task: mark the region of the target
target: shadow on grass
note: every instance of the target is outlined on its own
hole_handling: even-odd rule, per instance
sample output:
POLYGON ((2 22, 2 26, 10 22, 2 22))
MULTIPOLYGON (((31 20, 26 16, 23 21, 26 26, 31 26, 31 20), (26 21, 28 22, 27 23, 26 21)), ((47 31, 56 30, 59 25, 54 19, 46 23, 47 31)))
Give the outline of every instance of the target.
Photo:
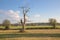
POLYGON ((29 34, 0 34, 0 38, 10 38, 21 37, 60 37, 60 34, 46 34, 34 33, 36 34, 29 33, 31 34, 27 33, 29 34))

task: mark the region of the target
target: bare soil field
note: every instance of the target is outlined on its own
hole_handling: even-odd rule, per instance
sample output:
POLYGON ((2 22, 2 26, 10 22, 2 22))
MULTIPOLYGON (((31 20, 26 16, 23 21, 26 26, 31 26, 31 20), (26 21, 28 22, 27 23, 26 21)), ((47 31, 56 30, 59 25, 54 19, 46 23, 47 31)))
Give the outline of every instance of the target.
POLYGON ((32 33, 48 33, 49 34, 60 33, 60 29, 40 29, 36 30, 26 30, 27 32, 32 33))
MULTIPOLYGON (((49 34, 60 33, 60 29, 36 29, 38 30, 35 29, 33 30, 25 30, 25 33, 48 33, 49 34)), ((15 33, 20 34, 22 32, 18 32, 21 30, 0 30, 0 34, 8 34, 15 33)))
POLYGON ((1 37, 1 34, 2 34, 2 36, 4 36, 4 38, 0 38, 0 40, 60 40, 60 35, 58 35, 59 37, 48 37, 48 36, 46 36, 48 34, 50 36, 49 34, 54 34, 53 36, 56 36, 55 34, 60 34, 60 29, 37 29, 37 30, 34 29, 34 30, 25 30, 25 32, 24 33, 19 32, 20 30, 0 30, 0 37, 1 37), (31 35, 32 34, 33 37, 30 36, 29 38, 28 35, 31 35), (11 38, 7 36, 11 36, 11 38), (40 34, 41 36, 39 36, 40 34), (5 38, 5 36, 7 37, 5 38), (35 34, 36 34, 36 37, 35 34), (37 35, 38 35, 38 38, 37 35), (27 34, 25 35, 25 34, 27 34), (41 35, 41 34, 43 34, 41 35), (14 36, 12 37, 12 36, 14 36), (15 37, 15 36, 17 36, 15 37), (6 35, 5 34, 6 34, 6 35), (8 34, 8 35, 7 35, 8 34), (10 35, 9 34, 10 34, 10 35), (46 35, 45 34, 46 34, 46 35), (20 36, 19 36, 20 35, 20 36), (22 35, 23 35, 23 36, 22 35), (25 36, 24 35, 25 35, 25 36), (26 36, 27 35, 27 36, 26 36), (34 36, 33 35, 34 35, 34 36), (43 36, 42 36, 43 35, 43 36), (44 35, 45 35, 45 36, 44 35), (26 36, 26 37, 25 36, 26 36), (35 37, 34 36, 35 36, 35 37))

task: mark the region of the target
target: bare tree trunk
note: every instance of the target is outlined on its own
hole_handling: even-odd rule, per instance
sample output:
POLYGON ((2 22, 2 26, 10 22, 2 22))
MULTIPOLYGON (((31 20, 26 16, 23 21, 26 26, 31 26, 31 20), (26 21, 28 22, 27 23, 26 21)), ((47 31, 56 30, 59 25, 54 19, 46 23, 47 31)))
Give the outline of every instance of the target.
POLYGON ((25 17, 25 12, 24 15, 24 25, 23 23, 24 27, 23 25, 23 30, 25 30, 25 20, 26 22, 25 17))
POLYGON ((25 29, 25 25, 26 19, 25 20, 26 13, 30 10, 26 9, 24 8, 26 7, 22 7, 23 11, 24 22, 22 24, 22 29, 24 33, 25 29))
POLYGON ((21 21, 22 29, 20 29, 20 32, 24 32, 24 21, 23 23, 21 18, 21 21))

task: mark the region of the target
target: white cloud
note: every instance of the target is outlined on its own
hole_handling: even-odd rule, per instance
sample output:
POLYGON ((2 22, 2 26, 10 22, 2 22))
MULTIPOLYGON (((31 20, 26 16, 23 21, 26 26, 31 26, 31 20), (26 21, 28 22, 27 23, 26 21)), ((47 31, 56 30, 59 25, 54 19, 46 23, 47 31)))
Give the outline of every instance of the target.
POLYGON ((40 14, 36 14, 32 15, 29 19, 30 19, 30 22, 40 22, 40 14))
POLYGON ((38 22, 42 23, 43 22, 44 23, 49 22, 49 18, 53 18, 57 20, 58 23, 60 23, 60 17, 58 16, 53 16, 47 17, 49 16, 45 17, 47 16, 42 16, 39 14, 35 14, 33 15, 29 18, 31 22, 38 22))
POLYGON ((35 14, 34 17, 36 18, 40 18, 40 14, 35 14))
POLYGON ((0 10, 0 16, 1 20, 8 19, 12 21, 13 22, 18 22, 20 20, 20 16, 19 15, 20 11, 19 11, 7 10, 9 11, 0 10))
MULTIPOLYGON (((3 20, 8 19, 12 22, 12 23, 17 22, 22 18, 23 20, 23 18, 19 16, 20 12, 20 11, 9 10, 5 11, 6 10, 0 10, 0 24, 3 20)), ((49 22, 49 18, 54 18, 58 21, 56 22, 60 22, 60 16, 53 16, 47 17, 49 16, 46 17, 39 14, 35 14, 28 17, 27 15, 26 18, 27 22, 49 22)))

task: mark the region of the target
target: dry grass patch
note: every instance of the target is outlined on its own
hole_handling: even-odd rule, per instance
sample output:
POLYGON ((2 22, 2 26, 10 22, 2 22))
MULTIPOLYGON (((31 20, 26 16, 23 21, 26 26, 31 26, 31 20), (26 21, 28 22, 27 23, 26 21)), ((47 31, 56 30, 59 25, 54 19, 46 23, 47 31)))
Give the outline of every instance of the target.
POLYGON ((0 30, 0 36, 2 34, 4 36, 3 34, 6 34, 6 36, 5 36, 6 38, 0 38, 0 40, 60 40, 60 37, 47 37, 45 34, 56 34, 57 33, 57 34, 60 34, 60 29, 38 29, 38 30, 25 30, 26 32, 23 33, 19 32, 20 30, 0 30), (25 37, 25 36, 20 37, 21 35, 20 34, 24 35, 23 34, 25 35, 26 34, 28 35, 30 33, 31 34, 32 33, 34 36, 36 32, 36 35, 38 35, 39 33, 43 33, 45 35, 44 37, 39 36, 39 37, 25 37), (7 36, 9 36, 10 35, 10 36, 14 36, 13 38, 12 37, 11 38, 10 37, 9 38, 7 36), (15 37, 15 34, 16 34, 16 37, 15 37), (7 35, 8 33, 9 35, 7 35), (17 34, 19 34, 18 36, 17 34), (11 34, 11 35, 10 34, 11 34), (20 35, 20 36, 19 36, 20 35), (46 36, 46 37, 45 37, 46 36))
POLYGON ((17 33, 20 31, 18 30, 0 30, 0 34, 6 34, 17 33))
MULTIPOLYGON (((24 34, 25 33, 48 33, 46 34, 50 33, 48 34, 60 33, 60 29, 36 29, 32 30, 25 30, 24 34)), ((18 32, 21 30, 0 30, 0 34, 8 34, 15 33, 20 34, 22 32, 18 32)))
POLYGON ((29 33, 50 33, 48 34, 60 33, 60 29, 39 29, 37 30, 25 30, 29 33))
POLYGON ((60 40, 60 38, 56 37, 21 37, 19 38, 8 38, 0 39, 1 40, 60 40))

